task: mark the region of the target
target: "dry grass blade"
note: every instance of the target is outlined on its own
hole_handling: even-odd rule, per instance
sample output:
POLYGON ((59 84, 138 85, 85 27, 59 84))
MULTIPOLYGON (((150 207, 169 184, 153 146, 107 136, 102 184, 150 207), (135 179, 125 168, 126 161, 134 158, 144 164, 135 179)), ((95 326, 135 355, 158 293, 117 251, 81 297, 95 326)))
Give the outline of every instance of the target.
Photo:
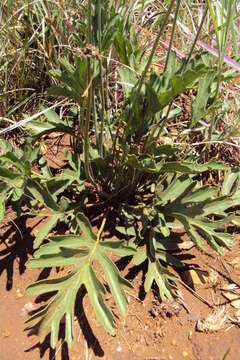
POLYGON ((47 112, 48 111, 53 109, 61 105, 65 102, 65 99, 64 99, 55 104, 28 118, 23 119, 12 125, 0 131, 0 135, 5 134, 22 126, 23 126, 31 121, 35 120, 36 119, 47 112))

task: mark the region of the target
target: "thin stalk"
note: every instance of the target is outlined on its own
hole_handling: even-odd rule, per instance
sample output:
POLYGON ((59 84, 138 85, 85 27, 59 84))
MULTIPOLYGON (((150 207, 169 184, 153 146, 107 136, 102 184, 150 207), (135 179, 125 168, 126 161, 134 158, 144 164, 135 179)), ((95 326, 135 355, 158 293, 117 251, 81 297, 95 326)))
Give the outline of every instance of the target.
POLYGON ((159 43, 160 38, 164 29, 171 12, 175 2, 175 0, 171 0, 171 2, 160 29, 157 37, 156 38, 152 48, 152 50, 148 59, 148 61, 143 72, 139 82, 135 96, 133 102, 132 109, 130 113, 130 120, 132 117, 134 112, 140 93, 144 80, 149 69, 151 65, 153 57, 155 53, 157 47, 159 43))
MULTIPOLYGON (((103 156, 103 137, 104 127, 105 107, 105 103, 104 84, 103 73, 102 68, 103 66, 101 57, 99 57, 99 61, 100 79, 100 95, 102 108, 101 109, 101 123, 100 130, 99 147, 99 151, 101 156, 103 156)), ((101 41, 102 30, 102 26, 101 21, 102 23, 101 14, 101 0, 98 0, 97 8, 98 14, 98 45, 100 55, 102 46, 101 41)))
POLYGON ((236 33, 235 29, 236 31, 235 25, 233 17, 231 21, 231 26, 232 36, 233 42, 234 54, 235 58, 237 58, 239 54, 238 46, 237 41, 236 33))
MULTIPOLYGON (((93 88, 92 91, 92 106, 93 114, 93 118, 95 133, 96 145, 98 149, 99 146, 99 135, 98 131, 97 114, 96 105, 95 96, 95 92, 93 88)), ((95 73, 96 63, 94 60, 93 67, 93 73, 95 73)))
MULTIPOLYGON (((86 115, 86 116, 84 132, 84 166, 86 177, 92 184, 97 192, 99 193, 99 190, 97 185, 93 177, 90 163, 89 154, 89 136, 88 138, 92 106, 92 98, 93 94, 92 89, 92 79, 91 64, 91 60, 88 56, 87 60, 88 82, 87 100, 86 115)), ((92 37, 91 31, 92 27, 91 6, 91 0, 89 0, 88 3, 88 39, 89 43, 91 43, 92 37)))
MULTIPOLYGON (((184 65, 182 70, 182 74, 184 73, 190 60, 197 43, 205 20, 208 12, 208 6, 206 6, 202 17, 201 22, 199 26, 191 48, 186 61, 184 65)), ((172 101, 169 105, 166 115, 162 122, 161 126, 159 130, 158 135, 159 136, 163 129, 165 125, 169 115, 172 105, 173 102, 172 101)), ((157 131, 157 127, 156 126, 153 130, 153 135, 152 133, 151 139, 153 138, 156 131, 157 131)))
MULTIPOLYGON (((197 32, 195 37, 193 43, 186 61, 184 65, 182 70, 182 74, 183 74, 190 60, 197 43, 199 37, 206 17, 208 12, 208 6, 206 6, 197 32)), ((177 15, 179 10, 180 2, 181 1, 178 1, 176 11, 176 15, 175 13, 173 28, 169 47, 167 59, 165 65, 165 72, 167 67, 170 55, 172 44, 174 36, 176 23, 177 21, 177 15)), ((171 102, 168 107, 168 109, 165 117, 162 121, 157 136, 159 136, 163 129, 167 121, 172 105, 173 102, 171 102)), ((159 125, 159 123, 157 123, 152 132, 149 136, 147 141, 145 145, 145 149, 146 151, 147 147, 151 142, 154 137, 159 125)))
MULTIPOLYGON (((87 100, 86 117, 85 123, 84 138, 84 166, 87 179, 92 183, 94 183, 93 179, 92 178, 90 170, 89 151, 89 140, 88 136, 89 132, 89 127, 91 114, 92 100, 92 96, 91 85, 88 90, 87 100)), ((89 85, 91 81, 91 67, 90 58, 88 58, 88 81, 89 85)))
POLYGON ((171 32, 171 36, 170 40, 169 45, 167 56, 165 63, 164 72, 167 70, 169 60, 172 49, 173 42, 175 34, 176 27, 178 15, 180 6, 181 0, 178 0, 174 16, 173 27, 171 32))
MULTIPOLYGON (((120 121, 117 128, 115 136, 113 141, 112 154, 113 154, 112 157, 112 168, 116 167, 115 166, 115 159, 117 152, 117 142, 119 135, 121 125, 121 121, 120 121)), ((110 183, 111 185, 111 180, 110 183)))
MULTIPOLYGON (((224 60, 225 53, 226 51, 228 34, 231 23, 233 6, 234 6, 234 0, 231 0, 229 1, 230 5, 228 5, 228 11, 226 25, 225 29, 223 30, 224 32, 222 36, 222 41, 219 50, 219 69, 217 85, 215 97, 216 100, 217 98, 219 93, 220 83, 221 83, 222 71, 224 60)), ((224 20, 223 17, 223 9, 224 5, 222 3, 222 24, 224 20)))
POLYGON ((91 0, 88 0, 88 41, 91 45, 92 39, 92 21, 91 6, 91 0))
MULTIPOLYGON (((214 14, 213 9, 209 0, 208 1, 209 7, 217 38, 217 41, 219 56, 218 70, 217 83, 214 99, 214 101, 216 101, 219 95, 222 76, 222 74, 225 52, 226 52, 227 40, 229 29, 231 23, 232 13, 234 2, 234 0, 230 0, 228 6, 228 12, 227 16, 226 27, 221 31, 225 31, 224 32, 219 34, 216 18, 214 14)), ((210 122, 210 125, 208 133, 207 141, 209 142, 211 141, 213 129, 215 122, 215 112, 214 112, 210 122)), ((222 4, 221 21, 223 25, 224 20, 223 18, 224 6, 223 1, 222 4)), ((207 147, 206 157, 208 158, 210 147, 210 143, 209 143, 207 147)))
POLYGON ((201 21, 201 22, 198 29, 197 33, 194 40, 190 51, 186 61, 182 70, 182 73, 184 73, 193 53, 194 50, 200 35, 202 28, 208 12, 208 6, 206 5, 201 21))
MULTIPOLYGON (((168 65, 169 60, 172 49, 173 42, 175 34, 176 27, 179 10, 180 8, 181 0, 178 0, 177 3, 176 10, 174 16, 173 26, 172 28, 168 51, 166 61, 165 60, 164 72, 166 72, 168 65)), ((148 146, 151 142, 158 128, 159 124, 157 122, 153 129, 153 131, 149 135, 144 146, 144 150, 145 152, 148 147, 148 146)), ((165 118, 167 120, 171 107, 172 103, 171 103, 168 108, 167 114, 165 118)))
POLYGON ((87 261, 90 264, 92 260, 92 258, 97 248, 97 247, 99 244, 101 236, 103 230, 107 219, 107 214, 103 219, 99 230, 97 234, 97 237, 94 245, 91 251, 88 256, 87 261))
POLYGON ((102 62, 100 58, 99 58, 100 76, 100 87, 101 107, 102 105, 101 112, 101 124, 100 128, 99 147, 99 151, 101 156, 103 156, 103 140, 104 126, 105 108, 105 102, 104 85, 102 69, 102 62))
MULTIPOLYGON (((87 179, 92 183, 93 183, 93 178, 92 180, 90 170, 89 151, 89 139, 88 139, 90 120, 91 115, 92 99, 92 88, 91 84, 92 80, 91 67, 91 61, 89 57, 87 60, 88 82, 87 103, 86 112, 86 116, 84 134, 84 166, 87 179)), ((88 42, 91 43, 92 37, 92 32, 91 34, 92 26, 91 5, 91 0, 88 0, 88 42)))
POLYGON ((98 129, 97 120, 96 105, 94 92, 92 90, 92 101, 93 115, 94 123, 95 131, 96 145, 98 149, 99 146, 98 129))
POLYGON ((106 115, 109 131, 109 132, 112 142, 114 141, 114 137, 112 131, 111 132, 110 115, 110 104, 108 91, 109 87, 108 77, 109 73, 109 65, 111 61, 112 51, 112 46, 111 46, 107 60, 105 64, 105 101, 106 111, 106 115))
MULTIPOLYGON (((143 86, 144 80, 149 70, 152 63, 152 60, 159 42, 161 36, 166 24, 174 5, 175 1, 176 0, 171 0, 168 10, 161 25, 159 32, 155 40, 147 63, 142 73, 133 101, 133 104, 130 111, 129 112, 129 122, 132 120, 137 103, 138 99, 139 98, 142 86, 143 86)), ((125 150, 122 156, 122 161, 124 161, 126 154, 125 150)), ((125 137, 124 141, 126 142, 126 136, 128 136, 127 131, 125 137)))

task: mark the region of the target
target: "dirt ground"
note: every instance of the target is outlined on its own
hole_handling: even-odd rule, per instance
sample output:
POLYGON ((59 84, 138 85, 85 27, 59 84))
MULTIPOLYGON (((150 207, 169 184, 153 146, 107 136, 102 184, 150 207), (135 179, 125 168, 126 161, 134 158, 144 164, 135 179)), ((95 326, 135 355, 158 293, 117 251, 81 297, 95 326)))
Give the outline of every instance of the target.
MULTIPOLYGON (((48 337, 44 343, 40 344, 36 336, 30 336, 24 331, 24 322, 28 316, 28 312, 42 305, 42 299, 29 298, 23 294, 26 286, 40 278, 46 277, 50 273, 26 269, 25 262, 31 256, 33 235, 39 227, 36 220, 24 218, 20 221, 13 218, 9 211, 0 227, 1 244, 0 249, 0 360, 35 360, 40 359, 49 360, 112 359, 116 360, 139 359, 178 360, 182 359, 211 360, 236 360, 240 358, 240 330, 238 325, 240 308, 239 299, 231 303, 223 296, 224 290, 230 283, 235 292, 239 290, 240 278, 240 254, 239 235, 236 234, 236 242, 232 251, 226 251, 224 257, 219 257, 210 249, 206 247, 207 253, 203 254, 197 251, 194 247, 187 251, 182 251, 179 256, 192 268, 198 271, 180 273, 182 281, 179 285, 181 298, 172 302, 160 303, 156 289, 146 296, 142 287, 145 269, 139 268, 132 269, 131 264, 120 262, 119 265, 123 270, 124 275, 133 283, 135 291, 128 293, 130 305, 127 319, 119 317, 112 305, 118 326, 117 337, 112 337, 106 334, 102 326, 97 322, 87 296, 84 292, 80 293, 76 305, 75 344, 72 349, 67 349, 66 343, 60 340, 58 348, 54 351, 50 347, 48 337), (222 316, 214 317, 216 323, 199 323, 215 311, 222 316), (196 330, 202 325, 209 331, 221 328, 217 331, 207 333, 196 330)), ((188 240, 185 234, 181 235, 183 242, 188 240)), ((111 304, 110 298, 106 300, 111 304)))

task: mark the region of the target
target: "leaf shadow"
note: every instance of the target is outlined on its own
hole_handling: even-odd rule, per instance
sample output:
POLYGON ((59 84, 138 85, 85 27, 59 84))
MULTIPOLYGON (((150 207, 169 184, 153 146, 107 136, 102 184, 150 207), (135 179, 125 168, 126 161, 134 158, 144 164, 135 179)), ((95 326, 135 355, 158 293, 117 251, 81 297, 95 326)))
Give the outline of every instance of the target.
POLYGON ((85 312, 84 310, 83 301, 84 297, 86 294, 86 289, 82 287, 79 291, 76 298, 75 307, 75 314, 76 316, 83 335, 87 343, 89 349, 93 349, 92 350, 95 356, 102 357, 104 356, 104 352, 101 346, 99 341, 95 335, 90 325, 85 312))
POLYGON ((0 250, 0 277, 5 270, 7 277, 6 286, 6 290, 9 291, 11 290, 13 286, 14 266, 15 262, 18 261, 18 267, 19 275, 22 275, 25 271, 26 267, 25 264, 29 256, 33 254, 33 248, 32 246, 34 237, 31 234, 32 228, 28 227, 26 223, 28 216, 23 215, 19 218, 11 219, 7 219, 8 224, 0 229, 4 231, 1 237, 1 245, 4 244, 5 248, 0 250))
MULTIPOLYGON (((60 326, 60 331, 59 338, 61 342, 60 346, 56 349, 52 349, 50 343, 50 334, 48 335, 42 343, 38 342, 36 344, 25 350, 25 353, 31 353, 33 350, 38 349, 39 351, 40 358, 43 358, 48 350, 49 350, 49 360, 51 360, 55 359, 57 354, 60 353, 61 355, 61 359, 68 360, 70 360, 68 348, 67 344, 64 340, 64 326, 60 326)), ((31 336, 30 332, 28 336, 31 336)))
POLYGON ((141 279, 138 285, 138 298, 142 301, 144 300, 147 294, 146 293, 144 289, 144 285, 145 279, 147 272, 147 261, 137 266, 131 266, 131 257, 124 257, 115 262, 115 264, 118 268, 121 271, 125 271, 123 270, 127 269, 127 273, 124 277, 129 281, 132 282, 141 272, 141 279))

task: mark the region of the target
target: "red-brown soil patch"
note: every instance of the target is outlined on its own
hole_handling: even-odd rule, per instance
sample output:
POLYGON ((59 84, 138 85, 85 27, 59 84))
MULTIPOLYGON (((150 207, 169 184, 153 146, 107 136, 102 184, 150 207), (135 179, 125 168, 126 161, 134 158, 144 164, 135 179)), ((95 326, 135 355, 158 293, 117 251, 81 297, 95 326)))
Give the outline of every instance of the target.
MULTIPOLYGON (((35 300, 24 295, 24 290, 27 285, 48 274, 44 273, 39 270, 30 270, 25 268, 25 262, 32 252, 32 232, 36 232, 37 221, 33 219, 11 220, 14 216, 9 211, 0 227, 1 244, 0 249, 0 348, 1 360, 33 360, 42 359, 46 360, 104 359, 172 359, 223 360, 225 354, 229 351, 226 360, 236 360, 240 358, 240 349, 239 345, 240 329, 228 319, 222 329, 213 333, 201 333, 196 331, 196 322, 210 314, 213 311, 180 283, 179 288, 183 298, 183 302, 176 300, 161 305, 155 290, 145 297, 142 290, 143 276, 142 269, 131 270, 131 263, 125 268, 124 272, 134 284, 135 292, 128 294, 130 303, 128 318, 117 317, 118 332, 116 337, 112 337, 106 334, 104 328, 99 325, 86 295, 79 298, 76 308, 77 314, 75 327, 76 341, 72 349, 67 349, 66 344, 59 341, 59 348, 55 351, 50 348, 48 339, 41 345, 35 336, 29 337, 24 330, 24 321, 27 317, 23 309, 29 301, 36 309, 41 303, 36 304, 35 300)), ((207 254, 202 254, 194 248, 188 251, 188 263, 208 273, 205 277, 205 283, 195 285, 195 291, 212 305, 219 309, 225 303, 227 314, 235 319, 237 310, 233 308, 222 295, 221 288, 230 283, 240 283, 240 255, 239 236, 236 234, 236 242, 232 251, 227 251, 223 257, 217 256, 211 249, 207 248, 207 254)), ((108 302, 112 304, 110 297, 108 302)))

